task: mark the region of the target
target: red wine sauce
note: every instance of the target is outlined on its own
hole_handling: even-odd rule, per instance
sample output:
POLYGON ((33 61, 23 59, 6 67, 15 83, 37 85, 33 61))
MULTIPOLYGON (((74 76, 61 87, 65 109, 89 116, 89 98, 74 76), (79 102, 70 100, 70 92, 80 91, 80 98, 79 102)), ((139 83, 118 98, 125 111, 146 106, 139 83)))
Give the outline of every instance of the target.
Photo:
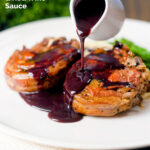
POLYGON ((60 122, 64 122, 62 123, 69 122, 74 122, 78 121, 82 119, 82 115, 76 113, 71 109, 69 109, 64 100, 63 90, 64 89, 60 87, 58 88, 42 91, 40 91, 32 93, 19 93, 21 97, 25 100, 25 102, 33 107, 35 107, 43 111, 49 112, 48 113, 49 118, 55 121, 60 122))
MULTIPOLYGON (((53 120, 57 121, 58 122, 74 122, 79 120, 83 117, 82 116, 74 112, 70 106, 68 109, 68 104, 67 106, 64 99, 63 90, 63 82, 64 80, 63 77, 59 83, 59 88, 54 88, 47 90, 39 90, 38 92, 30 93, 19 93, 20 95, 28 104, 41 110, 49 112, 48 116, 53 120)), ((40 54, 35 54, 35 58, 34 56, 33 60, 35 63, 35 67, 28 70, 29 73, 32 73, 34 78, 37 82, 38 86, 42 85, 45 79, 47 78, 49 70, 48 69, 50 66, 55 67, 55 64, 59 61, 64 59, 65 60, 72 58, 74 59, 74 61, 78 60, 80 57, 80 53, 77 49, 72 47, 68 44, 64 45, 57 45, 57 47, 50 51, 45 52, 40 54)), ((58 73, 60 74, 66 72, 70 66, 64 70, 60 70, 62 71, 58 73)))
POLYGON ((81 68, 84 69, 84 42, 87 36, 90 34, 91 30, 93 27, 99 20, 103 14, 105 9, 105 1, 103 0, 75 0, 74 5, 74 13, 77 29, 77 33, 79 37, 81 45, 81 68))
MULTIPOLYGON (((44 81, 48 76, 49 69, 48 69, 50 66, 55 67, 55 64, 59 61, 64 59, 65 60, 70 59, 68 58, 72 57, 76 60, 75 61, 79 59, 80 57, 80 53, 77 49, 72 47, 68 44, 64 44, 66 45, 59 45, 55 48, 53 50, 49 51, 39 54, 35 54, 33 60, 35 63, 35 67, 28 70, 28 72, 33 74, 34 78, 37 82, 39 87, 42 86, 42 85, 44 81), (63 52, 61 52, 61 49, 63 49, 63 52)), ((67 70, 62 70, 62 73, 66 71, 67 70)))
POLYGON ((81 60, 78 60, 72 67, 67 74, 65 79, 64 86, 63 85, 63 80, 62 83, 58 85, 60 86, 57 88, 55 88, 43 91, 40 91, 32 93, 20 93, 20 96, 30 105, 44 111, 46 111, 50 114, 48 114, 49 118, 55 121, 60 122, 73 122, 78 121, 82 119, 82 115, 76 113, 72 110, 72 106, 73 96, 76 94, 80 93, 85 87, 85 86, 89 84, 92 79, 97 79, 103 82, 103 87, 107 87, 111 86, 113 90, 114 90, 123 86, 128 86, 132 87, 134 86, 127 82, 111 82, 107 79, 111 73, 113 69, 124 69, 124 65, 119 63, 119 61, 115 58, 112 56, 113 50, 109 51, 105 54, 94 54, 92 53, 86 57, 85 58, 85 63, 84 70, 81 69, 81 60))
POLYGON ((103 87, 105 87, 106 88, 111 86, 113 90, 115 90, 121 87, 132 87, 134 86, 127 82, 110 82, 108 79, 114 69, 124 69, 124 65, 122 64, 115 58, 111 55, 112 51, 109 52, 105 54, 91 54, 86 57, 85 58, 84 66, 84 70, 81 70, 81 60, 74 64, 67 74, 66 79, 64 85, 64 89, 65 99, 66 103, 70 106, 72 105, 73 97, 76 94, 80 93, 85 87, 85 86, 89 84, 92 79, 96 79, 103 82, 103 87))
MULTIPOLYGON (((67 74, 66 77, 63 88, 61 87, 54 89, 50 89, 46 91, 40 91, 33 93, 20 93, 21 97, 29 104, 42 110, 49 112, 48 116, 53 120, 60 122, 72 122, 79 121, 82 117, 82 115, 76 113, 72 110, 72 106, 73 96, 81 92, 85 87, 85 86, 89 84, 92 79, 97 79, 103 82, 103 87, 114 86, 126 86, 130 86, 130 84, 125 82, 111 82, 107 79, 111 73, 112 69, 123 69, 124 65, 120 64, 118 60, 111 55, 111 51, 105 54, 91 54, 84 58, 84 42, 86 38, 90 33, 93 26, 96 24, 103 14, 105 9, 105 0, 75 0, 74 5, 74 11, 77 28, 77 33, 79 37, 81 44, 81 60, 74 64, 67 74)), ((30 69, 29 72, 31 72, 36 80, 37 80, 39 84, 42 84, 42 80, 45 80, 48 72, 47 69, 50 65, 54 66, 61 58, 66 59, 66 54, 57 55, 59 49, 55 49, 52 53, 46 53, 35 57, 36 62, 36 66, 34 69, 30 69)))

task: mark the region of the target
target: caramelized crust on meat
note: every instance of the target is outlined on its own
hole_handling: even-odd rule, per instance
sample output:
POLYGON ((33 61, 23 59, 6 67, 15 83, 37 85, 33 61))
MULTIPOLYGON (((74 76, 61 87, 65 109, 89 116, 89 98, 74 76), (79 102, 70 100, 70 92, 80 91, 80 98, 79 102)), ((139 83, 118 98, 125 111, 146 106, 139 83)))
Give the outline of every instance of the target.
MULTIPOLYGON (((112 68, 111 73, 108 77, 108 81, 111 82, 128 82, 128 83, 133 86, 127 86, 119 85, 111 86, 111 85, 106 87, 104 86, 104 82, 96 79, 92 79, 92 81, 79 93, 75 95, 74 95, 73 99, 72 106, 75 112, 91 116, 113 116, 119 113, 130 109, 135 105, 136 105, 140 104, 142 100, 141 95, 142 94, 148 90, 149 80, 150 73, 143 62, 140 57, 134 56, 134 55, 125 45, 121 47, 116 47, 111 51, 106 52, 101 49, 98 49, 93 52, 94 54, 107 53, 107 54, 112 53, 113 57, 119 60, 119 62, 125 66, 124 69, 113 69, 112 68)), ((92 61, 87 60, 89 61, 85 61, 85 67, 87 64, 87 66, 91 65, 92 61)))
POLYGON ((30 49, 25 48, 27 47, 23 47, 23 50, 16 50, 9 59, 6 64, 5 68, 5 72, 6 80, 9 86, 13 89, 20 92, 31 92, 49 88, 55 86, 58 82, 59 81, 63 79, 67 71, 72 64, 73 63, 80 58, 80 54, 78 50, 79 48, 79 43, 75 39, 69 40, 71 41, 66 41, 66 39, 62 37, 63 38, 46 38, 41 42, 37 44, 33 47, 30 49))

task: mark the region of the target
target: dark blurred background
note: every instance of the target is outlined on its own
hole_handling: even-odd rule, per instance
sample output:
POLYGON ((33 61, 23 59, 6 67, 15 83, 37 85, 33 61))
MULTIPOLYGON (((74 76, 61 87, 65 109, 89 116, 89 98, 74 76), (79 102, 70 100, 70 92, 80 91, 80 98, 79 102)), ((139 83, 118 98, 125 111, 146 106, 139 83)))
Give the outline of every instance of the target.
POLYGON ((124 4, 126 11, 126 16, 130 18, 140 19, 141 20, 150 21, 150 0, 122 0, 122 1, 124 4))
MULTIPOLYGON (((11 2, 12 0, 8 3, 16 4, 25 3, 29 6, 28 7, 27 9, 18 10, 20 9, 15 10, 9 9, 5 9, 5 6, 6 0, 0 0, 0 31, 13 26, 24 23, 36 20, 54 17, 67 16, 69 16, 69 4, 70 0, 45 0, 45 2, 31 2, 30 0, 26 0, 26 2, 11 2)), ((126 11, 126 16, 130 18, 134 18, 143 20, 150 21, 150 0, 122 0, 124 4, 126 11)))

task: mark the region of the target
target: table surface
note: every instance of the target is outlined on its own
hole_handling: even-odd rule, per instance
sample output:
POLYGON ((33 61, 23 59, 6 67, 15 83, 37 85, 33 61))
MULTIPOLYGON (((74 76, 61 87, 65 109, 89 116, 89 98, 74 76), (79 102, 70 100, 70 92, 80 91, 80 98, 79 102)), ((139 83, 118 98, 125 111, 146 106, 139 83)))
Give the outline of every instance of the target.
POLYGON ((138 19, 148 21, 150 21, 150 0, 122 0, 122 1, 124 4, 126 12, 126 16, 130 18, 138 19))

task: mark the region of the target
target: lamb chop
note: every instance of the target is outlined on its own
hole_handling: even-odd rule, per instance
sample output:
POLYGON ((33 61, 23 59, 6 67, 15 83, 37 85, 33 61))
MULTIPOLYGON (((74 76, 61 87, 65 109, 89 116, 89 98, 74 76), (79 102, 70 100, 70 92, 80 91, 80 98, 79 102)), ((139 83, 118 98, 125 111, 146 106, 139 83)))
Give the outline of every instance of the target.
POLYGON ((81 114, 92 116, 113 116, 121 112, 126 111, 132 108, 133 106, 138 105, 142 102, 142 97, 140 96, 148 90, 150 73, 143 62, 140 57, 135 56, 129 49, 129 48, 122 44, 117 42, 113 49, 108 51, 104 51, 103 49, 98 49, 92 52, 92 53, 85 57, 84 62, 84 70, 81 70, 81 62, 80 60, 75 63, 66 75, 66 79, 64 85, 65 92, 66 102, 71 105, 74 111, 81 114))
POLYGON ((69 41, 62 37, 63 38, 46 38, 41 42, 37 44, 33 47, 31 49, 27 49, 25 46, 20 52, 20 50, 16 50, 9 59, 6 64, 5 68, 5 72, 6 80, 9 86, 13 89, 19 92, 32 92, 50 88, 53 87, 59 83, 59 82, 65 78, 66 73, 70 67, 74 62, 80 58, 79 44, 77 40, 73 39, 69 41))

